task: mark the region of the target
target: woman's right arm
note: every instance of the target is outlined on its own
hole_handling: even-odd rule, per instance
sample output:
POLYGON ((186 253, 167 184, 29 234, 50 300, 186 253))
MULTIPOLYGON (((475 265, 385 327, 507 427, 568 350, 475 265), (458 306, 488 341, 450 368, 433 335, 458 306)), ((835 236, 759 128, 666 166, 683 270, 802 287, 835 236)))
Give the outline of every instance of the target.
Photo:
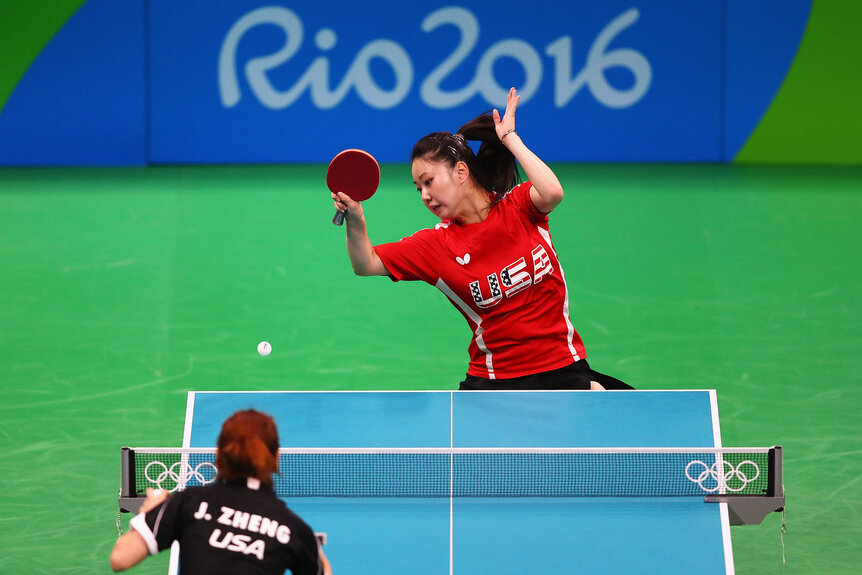
POLYGON ((348 195, 341 193, 336 194, 332 194, 336 209, 345 213, 347 251, 355 274, 361 276, 389 275, 383 263, 377 254, 372 245, 367 233, 366 223, 360 203, 353 201, 348 195))

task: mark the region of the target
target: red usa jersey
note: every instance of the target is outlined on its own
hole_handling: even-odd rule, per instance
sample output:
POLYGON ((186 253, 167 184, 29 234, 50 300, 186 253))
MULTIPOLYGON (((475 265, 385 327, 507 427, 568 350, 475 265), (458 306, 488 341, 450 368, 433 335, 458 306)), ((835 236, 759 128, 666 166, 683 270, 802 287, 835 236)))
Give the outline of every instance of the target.
POLYGON ((394 280, 421 280, 439 288, 458 309, 472 328, 473 336, 469 347, 470 361, 468 371, 470 375, 492 379, 504 379, 543 372, 563 367, 586 357, 584 346, 569 318, 569 297, 564 275, 551 241, 547 215, 539 212, 530 199, 531 182, 525 182, 514 188, 493 208, 482 222, 463 226, 449 220, 393 243, 379 245, 374 248, 394 280))

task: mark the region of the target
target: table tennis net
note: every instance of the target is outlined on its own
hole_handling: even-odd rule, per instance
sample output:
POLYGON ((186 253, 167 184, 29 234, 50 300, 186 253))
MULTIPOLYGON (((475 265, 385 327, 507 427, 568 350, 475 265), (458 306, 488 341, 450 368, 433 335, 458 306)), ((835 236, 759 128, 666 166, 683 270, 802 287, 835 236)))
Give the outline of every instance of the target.
MULTIPOLYGON (((674 449, 569 449, 282 449, 279 453, 279 473, 273 476, 273 488, 280 497, 655 497, 722 495, 761 495, 775 493, 775 452, 776 448, 674 449)), ((214 449, 123 448, 124 489, 131 498, 143 496, 147 487, 174 491, 210 483, 217 479, 214 449)))

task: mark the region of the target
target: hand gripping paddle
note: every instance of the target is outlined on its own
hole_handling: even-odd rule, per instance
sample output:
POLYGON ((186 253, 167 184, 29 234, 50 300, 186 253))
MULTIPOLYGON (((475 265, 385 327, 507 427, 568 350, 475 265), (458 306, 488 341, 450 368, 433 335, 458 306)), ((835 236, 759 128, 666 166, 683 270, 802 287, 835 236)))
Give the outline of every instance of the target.
MULTIPOLYGON (((343 192, 355 201, 363 201, 371 197, 377 190, 380 179, 380 170, 379 165, 375 158, 367 152, 357 149, 347 149, 336 155, 331 161, 327 170, 326 180, 329 190, 334 193, 343 192)), ((344 213, 337 210, 332 222, 336 225, 342 225, 344 218, 344 213)))

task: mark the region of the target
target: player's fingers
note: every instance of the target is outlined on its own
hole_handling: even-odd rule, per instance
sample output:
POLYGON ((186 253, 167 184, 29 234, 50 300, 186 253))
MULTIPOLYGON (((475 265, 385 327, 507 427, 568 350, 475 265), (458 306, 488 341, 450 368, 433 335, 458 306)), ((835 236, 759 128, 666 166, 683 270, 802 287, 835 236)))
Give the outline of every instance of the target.
POLYGON ((506 108, 505 117, 514 119, 513 118, 520 100, 520 96, 517 94, 517 90, 513 87, 510 90, 507 96, 507 104, 506 108))
POLYGON ((323 569, 324 575, 332 575, 332 571, 331 564, 321 548, 319 548, 319 561, 323 569))
POLYGON ((145 513, 159 505, 168 497, 169 493, 167 490, 160 489, 146 488, 146 498, 138 512, 145 513))
POLYGON ((169 492, 167 490, 159 489, 147 488, 146 492, 147 498, 156 501, 160 502, 164 500, 168 496, 169 492))
POLYGON ((355 201, 346 194, 340 191, 337 195, 339 201, 348 209, 358 206, 359 202, 355 201))

